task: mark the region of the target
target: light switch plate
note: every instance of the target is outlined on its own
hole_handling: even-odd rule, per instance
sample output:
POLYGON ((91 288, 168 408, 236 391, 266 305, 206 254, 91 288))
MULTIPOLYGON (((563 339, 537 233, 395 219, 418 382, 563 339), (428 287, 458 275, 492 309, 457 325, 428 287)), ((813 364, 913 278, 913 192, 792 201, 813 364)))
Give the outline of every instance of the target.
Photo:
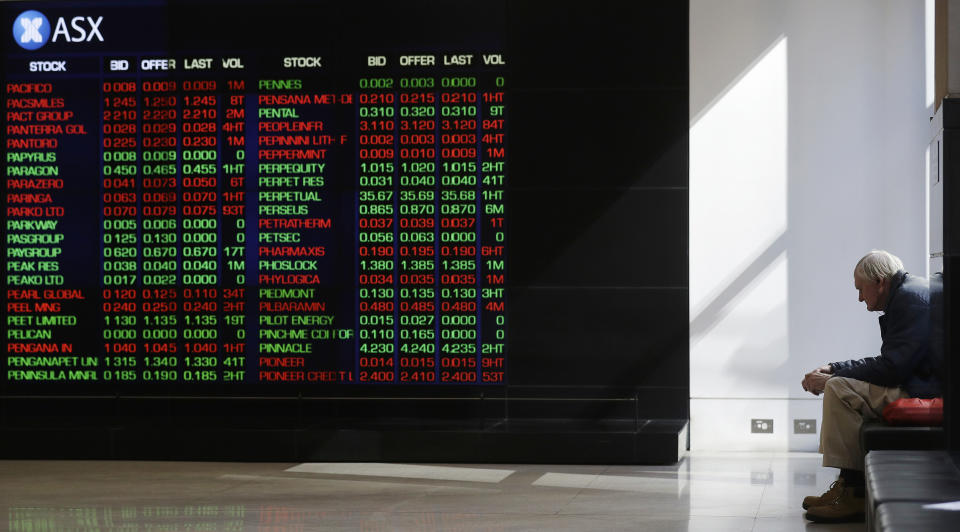
POLYGON ((773 419, 751 419, 751 433, 773 433, 773 419))
POLYGON ((794 419, 794 434, 816 434, 816 419, 794 419))

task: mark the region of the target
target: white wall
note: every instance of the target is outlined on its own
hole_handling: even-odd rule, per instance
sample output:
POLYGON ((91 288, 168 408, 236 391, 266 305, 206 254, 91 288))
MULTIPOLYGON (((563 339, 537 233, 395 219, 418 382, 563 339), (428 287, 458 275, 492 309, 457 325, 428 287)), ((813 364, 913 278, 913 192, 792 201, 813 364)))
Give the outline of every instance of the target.
POLYGON ((866 312, 853 287, 852 270, 857 259, 870 248, 885 248, 902 257, 909 272, 926 275, 924 153, 931 110, 926 106, 924 80, 924 2, 893 0, 690 0, 690 254, 691 448, 696 449, 771 449, 816 450, 819 435, 792 435, 794 418, 820 419, 821 400, 803 392, 800 382, 806 372, 826 362, 875 353, 880 345, 877 314, 866 312), (750 434, 750 418, 773 418, 774 434, 750 434))

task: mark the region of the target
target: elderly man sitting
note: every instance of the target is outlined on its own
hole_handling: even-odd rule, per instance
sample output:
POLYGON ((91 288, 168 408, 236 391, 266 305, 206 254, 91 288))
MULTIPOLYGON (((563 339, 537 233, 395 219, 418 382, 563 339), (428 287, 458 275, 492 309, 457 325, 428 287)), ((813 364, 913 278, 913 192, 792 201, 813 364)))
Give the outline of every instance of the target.
POLYGON ((820 448, 824 466, 840 468, 839 477, 823 495, 806 497, 802 503, 807 519, 817 522, 838 522, 863 520, 865 509, 864 452, 859 443, 859 430, 864 420, 878 418, 886 404, 904 397, 935 397, 941 394, 937 362, 932 358, 929 341, 930 320, 928 283, 925 279, 906 273, 899 258, 885 251, 875 250, 862 257, 854 269, 854 286, 858 291, 860 301, 865 303, 868 311, 882 311, 879 321, 882 344, 879 356, 830 363, 807 373, 802 382, 803 389, 816 395, 824 393, 820 448))

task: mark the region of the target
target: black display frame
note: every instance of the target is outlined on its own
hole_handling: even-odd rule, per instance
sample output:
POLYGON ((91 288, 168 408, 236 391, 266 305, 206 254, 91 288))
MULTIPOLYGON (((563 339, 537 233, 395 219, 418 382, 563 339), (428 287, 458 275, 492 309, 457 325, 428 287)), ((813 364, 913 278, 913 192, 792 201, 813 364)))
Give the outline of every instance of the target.
MULTIPOLYGON (((0 390, 0 429, 21 441, 0 448, 4 456, 30 454, 38 435, 75 430, 91 435, 85 456, 218 457, 214 455, 165 453, 163 444, 150 444, 144 422, 176 435, 154 440, 175 440, 203 426, 219 435, 198 436, 213 442, 235 430, 264 434, 284 433, 275 453, 253 454, 269 459, 292 456, 307 459, 319 448, 302 440, 311 430, 359 431, 366 435, 437 433, 468 435, 450 451, 427 456, 414 447, 323 455, 335 458, 422 459, 538 459, 508 442, 485 456, 468 450, 465 442, 479 435, 524 433, 535 449, 559 434, 624 435, 622 454, 605 452, 612 461, 645 461, 637 443, 652 420, 671 420, 666 454, 648 450, 646 456, 676 456, 676 437, 682 434, 689 414, 688 133, 688 7, 686 3, 625 5, 611 0, 591 3, 523 1, 449 3, 438 1, 415 3, 421 12, 442 11, 454 21, 502 16, 510 76, 509 186, 508 339, 509 381, 502 386, 325 386, 321 391, 278 387, 204 398, 195 394, 117 393, 85 395, 69 389, 56 394, 0 390), (543 239, 543 219, 558 221, 543 239), (482 405, 465 416, 464 403, 482 405), (557 123, 583 135, 565 135, 557 123), (120 433, 140 435, 127 440, 115 436, 120 433), (246 404, 255 414, 236 409, 246 404), (551 424, 567 419, 567 428, 551 424), (588 356, 595 370, 583 366, 588 356)), ((236 6, 255 2, 203 2, 210 15, 198 16, 196 2, 166 2, 170 20, 192 11, 195 25, 218 19, 222 28, 263 25, 236 6)), ((369 1, 346 7, 321 6, 325 17, 352 20, 372 9, 405 9, 411 6, 393 2, 369 1)), ((174 50, 179 38, 194 37, 197 49, 215 34, 186 26, 167 36, 174 50)), ((458 33, 452 25, 426 34, 440 42, 458 33)), ((303 7, 299 2, 271 2, 274 12, 303 7)), ((541 455, 576 461, 573 443, 568 451, 541 455)), ((296 50, 296 40, 310 40, 305 29, 286 45, 296 50)), ((61 7, 75 10, 93 3, 68 2, 61 7)), ((5 5, 4 10, 17 10, 30 2, 5 5)), ((224 453, 221 458, 250 456, 224 453)), ((293 22, 309 27, 305 18, 293 22)))

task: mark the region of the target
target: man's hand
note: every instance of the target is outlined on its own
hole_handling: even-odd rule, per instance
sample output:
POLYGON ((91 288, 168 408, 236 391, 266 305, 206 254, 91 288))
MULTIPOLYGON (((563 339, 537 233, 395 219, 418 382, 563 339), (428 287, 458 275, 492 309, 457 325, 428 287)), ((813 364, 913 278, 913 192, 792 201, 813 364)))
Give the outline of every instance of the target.
POLYGON ((827 364, 816 369, 806 374, 801 384, 804 390, 818 396, 823 392, 827 380, 831 377, 832 371, 831 365, 827 364))

